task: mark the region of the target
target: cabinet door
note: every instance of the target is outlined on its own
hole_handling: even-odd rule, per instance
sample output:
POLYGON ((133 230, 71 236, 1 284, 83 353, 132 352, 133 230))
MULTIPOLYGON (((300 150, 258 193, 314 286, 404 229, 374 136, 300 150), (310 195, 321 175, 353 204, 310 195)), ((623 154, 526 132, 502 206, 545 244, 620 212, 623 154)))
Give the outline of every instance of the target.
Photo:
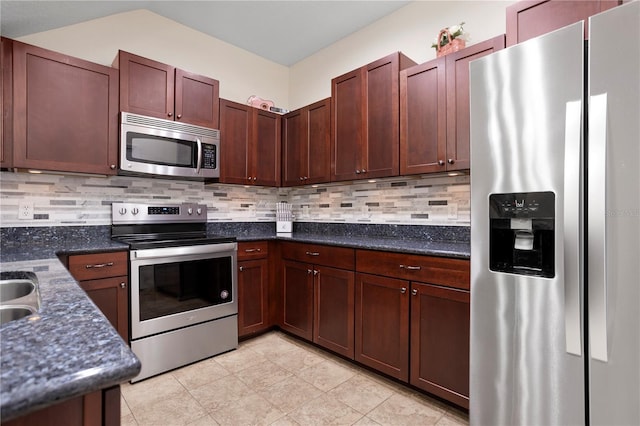
POLYGON ((173 120, 174 110, 174 91, 175 67, 125 52, 120 50, 118 59, 120 71, 120 109, 123 111, 165 119, 173 120))
POLYGON ((218 80, 176 69, 175 74, 175 120, 186 123, 217 129, 219 128, 219 84, 218 80))
POLYGON ((306 167, 308 163, 308 140, 306 136, 307 121, 307 109, 303 108, 287 114, 283 117, 283 153, 282 182, 283 186, 294 186, 304 184, 304 178, 307 174, 306 167))
POLYGON ((302 159, 306 162, 308 172, 303 175, 305 184, 313 184, 330 182, 331 178, 331 98, 311 104, 308 108, 308 125, 307 129, 308 135, 308 155, 302 159))
POLYGON ((245 336, 260 331, 267 329, 269 327, 268 314, 268 263, 267 259, 258 259, 238 262, 238 333, 239 337, 245 336))
POLYGON ((470 299, 468 291, 453 289, 425 284, 411 283, 412 292, 411 301, 411 384, 466 408, 469 406, 469 319, 470 299))
POLYGON ((409 302, 408 281, 368 274, 356 273, 355 305, 355 360, 400 380, 408 381, 409 368, 409 302))
POLYGON ((446 87, 445 58, 441 58, 401 71, 400 76, 400 174, 405 175, 437 172, 446 170, 446 87))
POLYGON ((526 0, 516 2, 506 8, 506 46, 511 46, 582 20, 585 20, 585 39, 588 39, 588 17, 623 3, 617 0, 526 0))
POLYGON ((354 272, 345 270, 319 266, 314 266, 315 286, 314 321, 314 329, 313 342, 325 347, 350 359, 354 359, 354 272))
POLYGON ((253 135, 251 115, 252 113, 252 107, 222 99, 220 101, 220 117, 221 149, 220 182, 232 184, 248 184, 252 182, 249 167, 248 160, 250 148, 250 142, 253 135))
POLYGON ((292 333, 310 341, 313 339, 313 269, 311 265, 285 260, 283 262, 283 305, 284 311, 282 328, 292 333))
POLYGON ((332 140, 331 181, 351 180, 359 177, 362 146, 364 137, 365 107, 362 102, 364 93, 364 69, 360 68, 332 80, 331 112, 332 116, 332 140))
POLYGON ((83 289, 119 333, 123 340, 128 343, 129 336, 128 303, 128 276, 120 276, 93 280, 81 281, 80 284, 83 289))
POLYGON ((253 108, 255 132, 252 142, 253 147, 250 153, 249 164, 252 164, 253 170, 253 183, 258 185, 271 186, 279 186, 281 174, 280 162, 281 158, 281 120, 280 115, 266 111, 253 108))
POLYGON ((12 167, 13 140, 12 127, 13 102, 12 89, 12 41, 4 38, 0 38, 0 102, 2 117, 0 120, 0 167, 12 167))
POLYGON ((359 166, 361 178, 370 178, 396 176, 399 174, 399 56, 397 52, 366 66, 365 74, 365 96, 366 101, 365 130, 362 157, 359 166))
POLYGON ((116 69, 107 67, 14 41, 13 50, 13 167, 72 172, 104 174, 116 174, 118 143, 118 73, 116 69))
POLYGON ((470 115, 469 92, 469 62, 495 52, 504 48, 504 35, 481 42, 446 56, 447 114, 447 144, 446 153, 447 171, 469 169, 470 165, 470 115))

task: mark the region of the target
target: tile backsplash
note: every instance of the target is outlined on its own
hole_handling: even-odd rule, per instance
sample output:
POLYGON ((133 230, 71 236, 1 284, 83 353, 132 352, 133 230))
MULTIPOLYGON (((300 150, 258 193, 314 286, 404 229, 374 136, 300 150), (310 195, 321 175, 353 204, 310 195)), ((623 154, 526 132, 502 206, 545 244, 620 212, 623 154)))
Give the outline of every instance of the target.
POLYGON ((94 177, 0 172, 0 227, 107 225, 111 223, 111 202, 173 203, 194 202, 207 204, 208 222, 225 221, 246 222, 275 221, 275 203, 283 201, 293 204, 294 221, 307 222, 439 225, 470 226, 470 193, 469 176, 421 176, 380 179, 375 182, 359 181, 290 188, 278 188, 217 184, 206 185, 198 182, 120 176, 109 177, 94 177), (18 219, 20 203, 33 204, 34 219, 18 219))

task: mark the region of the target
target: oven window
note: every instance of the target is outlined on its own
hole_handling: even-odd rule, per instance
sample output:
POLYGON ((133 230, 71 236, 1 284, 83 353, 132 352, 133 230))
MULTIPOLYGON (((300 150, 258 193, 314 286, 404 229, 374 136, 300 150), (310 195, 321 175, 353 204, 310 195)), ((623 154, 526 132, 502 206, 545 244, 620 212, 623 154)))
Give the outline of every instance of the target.
POLYGON ((180 167, 194 168, 197 161, 197 144, 193 142, 143 134, 132 132, 127 132, 126 158, 130 161, 180 167))
POLYGON ((139 266, 140 287, 139 289, 140 319, 142 321, 201 308, 232 302, 234 296, 232 292, 232 275, 231 256, 218 258, 139 266))

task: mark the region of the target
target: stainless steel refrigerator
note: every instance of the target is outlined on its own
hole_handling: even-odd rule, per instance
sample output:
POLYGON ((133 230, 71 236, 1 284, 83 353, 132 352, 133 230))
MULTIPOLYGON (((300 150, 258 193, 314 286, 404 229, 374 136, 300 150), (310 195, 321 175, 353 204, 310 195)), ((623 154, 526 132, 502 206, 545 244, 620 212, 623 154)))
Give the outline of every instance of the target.
POLYGON ((640 425, 640 4, 636 0, 590 18, 588 42, 584 42, 584 23, 577 23, 470 63, 471 129, 471 290, 470 421, 472 425, 640 425))

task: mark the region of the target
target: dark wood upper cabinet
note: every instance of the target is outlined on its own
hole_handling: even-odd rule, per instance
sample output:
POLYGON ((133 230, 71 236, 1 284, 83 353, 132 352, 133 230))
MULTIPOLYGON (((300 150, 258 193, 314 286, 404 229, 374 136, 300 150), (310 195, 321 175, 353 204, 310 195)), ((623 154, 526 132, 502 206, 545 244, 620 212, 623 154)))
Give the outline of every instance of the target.
POLYGON ((338 77, 332 79, 332 100, 331 111, 332 117, 331 180, 336 181, 396 176, 399 174, 398 150, 399 144, 399 71, 416 64, 399 51, 386 57, 338 77))
POLYGON ((4 139, 3 158, 11 153, 13 159, 4 158, 12 167, 56 171, 112 175, 116 173, 118 146, 118 70, 16 41, 4 40, 3 45, 3 67, 6 71, 8 56, 5 43, 11 43, 11 86, 6 82, 7 74, 3 70, 3 131, 4 139), (10 126, 5 127, 10 116, 10 126))
POLYGON ((588 17, 619 5, 623 1, 613 0, 525 0, 512 4, 506 8, 506 45, 511 46, 582 20, 585 20, 585 39, 588 39, 588 17))
POLYGON ((2 110, 2 118, 0 121, 0 167, 12 167, 12 147, 13 136, 12 131, 13 126, 12 119, 13 107, 12 84, 12 43, 10 39, 0 38, 0 103, 2 110))
POLYGON ((469 62, 504 48, 504 36, 501 35, 439 58, 407 69, 400 72, 400 174, 405 175, 470 169, 469 62))
POLYGON ((280 115, 235 102, 220 99, 221 165, 220 182, 233 184, 275 186, 279 186, 280 182, 281 130, 281 119, 280 115))
POLYGON ((331 103, 330 98, 323 100, 291 112, 282 117, 283 144, 282 183, 284 187, 329 182, 331 177, 330 173, 331 159, 330 130, 330 116, 331 103))
POLYGON ((122 111, 171 120, 217 129, 219 125, 219 82, 215 79, 181 70, 169 65, 123 51, 119 51, 118 57, 114 63, 120 70, 120 107, 122 111))

